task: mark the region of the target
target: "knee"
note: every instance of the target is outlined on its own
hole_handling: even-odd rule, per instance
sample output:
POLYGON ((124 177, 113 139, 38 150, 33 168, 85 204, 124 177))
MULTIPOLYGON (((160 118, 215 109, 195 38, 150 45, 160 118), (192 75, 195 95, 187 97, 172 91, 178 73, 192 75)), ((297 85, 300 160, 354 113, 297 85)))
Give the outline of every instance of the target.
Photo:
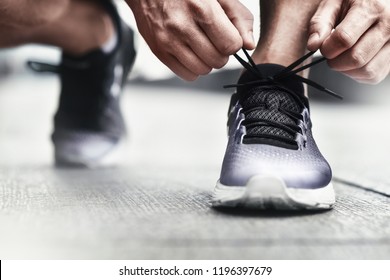
POLYGON ((23 0, 19 1, 9 0, 0 0, 0 14, 4 21, 4 23, 17 27, 30 27, 40 25, 49 24, 57 19, 65 12, 70 0, 23 0))
POLYGON ((35 4, 31 4, 31 15, 30 24, 47 24, 52 22, 59 18, 65 12, 70 0, 29 0, 27 1, 35 4))

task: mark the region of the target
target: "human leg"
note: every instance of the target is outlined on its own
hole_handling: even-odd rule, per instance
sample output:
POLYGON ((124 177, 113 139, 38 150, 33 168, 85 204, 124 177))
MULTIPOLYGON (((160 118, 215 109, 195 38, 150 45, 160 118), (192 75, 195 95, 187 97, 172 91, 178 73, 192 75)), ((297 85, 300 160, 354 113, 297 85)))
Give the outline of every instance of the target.
POLYGON ((83 54, 104 44, 114 32, 114 28, 112 20, 103 7, 99 3, 99 1, 83 0, 25 0, 21 1, 5 0, 0 0, 0 32, 2 35, 0 38, 0 48, 9 47, 30 43, 36 43, 57 46, 67 53, 76 54, 83 54))
POLYGON ((71 0, 1 0, 0 3, 0 23, 8 26, 19 27, 31 27, 37 25, 41 25, 46 24, 55 20, 61 16, 65 12, 68 7, 71 0))
POLYGON ((311 18, 319 4, 322 0, 303 1, 295 0, 277 0, 273 1, 260 1, 261 21, 261 34, 256 48, 252 55, 253 60, 257 63, 273 63, 287 66, 304 55, 307 50, 306 46, 308 37, 309 23, 311 18))
MULTIPOLYGON (((62 57, 60 66, 50 66, 35 62, 30 63, 31 68, 38 71, 53 71, 59 74, 61 82, 61 91, 58 109, 54 119, 54 131, 52 138, 54 145, 56 164, 89 167, 93 167, 115 163, 115 157, 122 144, 125 133, 125 127, 119 104, 121 90, 135 58, 133 32, 120 18, 111 0, 94 1, 90 0, 54 0, 60 4, 50 16, 46 14, 45 5, 34 6, 32 2, 26 0, 6 3, 0 1, 0 15, 2 19, 0 23, 0 47, 10 47, 28 43, 36 43, 56 46, 62 49, 62 57), (5 9, 6 4, 11 5, 10 9, 5 9), (33 12, 29 11, 30 3, 33 12), (25 18, 21 19, 24 13, 25 18)), ((40 0, 39 3, 45 3, 50 7, 51 0, 40 0)))

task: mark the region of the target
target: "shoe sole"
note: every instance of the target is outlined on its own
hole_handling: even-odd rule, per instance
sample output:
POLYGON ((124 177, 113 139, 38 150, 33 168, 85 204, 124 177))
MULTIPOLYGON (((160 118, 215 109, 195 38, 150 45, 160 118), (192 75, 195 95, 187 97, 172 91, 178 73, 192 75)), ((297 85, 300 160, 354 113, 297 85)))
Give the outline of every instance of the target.
POLYGON ((72 167, 93 169, 100 168, 109 167, 114 166, 121 162, 122 158, 124 154, 124 150, 126 149, 125 141, 122 140, 111 149, 98 158, 82 158, 78 156, 73 157, 69 155, 63 156, 55 155, 55 163, 57 167, 72 167))
POLYGON ((335 195, 333 187, 331 183, 324 187, 316 189, 306 189, 288 188, 281 178, 270 176, 253 176, 248 182, 246 186, 236 187, 238 186, 226 186, 218 182, 215 188, 214 194, 211 202, 213 207, 235 207, 257 209, 270 209, 293 210, 300 210, 305 209, 312 210, 331 209, 335 202, 335 195))

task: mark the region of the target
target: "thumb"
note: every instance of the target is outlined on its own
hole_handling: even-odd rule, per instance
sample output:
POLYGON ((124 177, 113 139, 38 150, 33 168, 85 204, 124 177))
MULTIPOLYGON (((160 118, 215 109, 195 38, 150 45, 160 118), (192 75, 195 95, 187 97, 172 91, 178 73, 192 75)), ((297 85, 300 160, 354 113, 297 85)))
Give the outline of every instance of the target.
POLYGON ((309 30, 309 35, 308 39, 307 48, 311 51, 315 51, 319 49, 324 41, 331 33, 336 24, 336 21, 341 10, 341 5, 342 1, 338 0, 326 0, 322 1, 313 17, 311 18, 309 30))
POLYGON ((229 19, 238 31, 243 40, 243 47, 250 50, 255 48, 255 43, 253 35, 253 25, 254 19, 253 15, 240 1, 236 0, 218 0, 219 3, 229 19))

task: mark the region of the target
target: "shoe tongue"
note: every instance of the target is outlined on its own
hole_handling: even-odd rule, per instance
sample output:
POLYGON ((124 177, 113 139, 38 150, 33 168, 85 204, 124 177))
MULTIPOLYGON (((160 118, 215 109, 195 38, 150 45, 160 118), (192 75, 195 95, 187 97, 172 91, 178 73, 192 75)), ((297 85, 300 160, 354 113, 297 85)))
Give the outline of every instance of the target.
MULTIPOLYGON (((281 85, 294 93, 306 105, 308 100, 304 95, 304 89, 302 84, 299 80, 289 77, 277 82, 279 83, 274 86, 270 85, 249 85, 238 88, 238 93, 242 107, 249 112, 246 115, 246 120, 253 123, 265 121, 268 121, 285 125, 296 125, 295 121, 290 117, 281 111, 281 109, 299 114, 302 112, 302 105, 290 93, 276 85, 281 85)), ((281 72, 285 67, 274 64, 262 64, 257 65, 261 78, 248 71, 243 73, 238 82, 240 84, 244 84, 261 79, 265 79, 273 76, 281 72)), ((261 138, 265 136, 275 136, 282 137, 293 140, 295 136, 283 129, 264 123, 263 125, 251 126, 247 128, 247 135, 261 138)), ((278 142, 276 139, 272 142, 278 142)))
MULTIPOLYGON (((238 82, 239 84, 243 84, 261 79, 261 78, 265 79, 268 77, 272 77, 278 74, 286 68, 284 66, 276 64, 258 64, 257 67, 261 77, 256 76, 249 71, 245 71, 241 76, 238 82)), ((297 79, 293 77, 297 76, 295 74, 291 76, 278 81, 279 84, 281 84, 295 93, 299 96, 305 99, 304 90, 303 84, 297 79)), ((238 94, 242 91, 247 91, 248 89, 247 87, 243 87, 238 89, 238 94)))

